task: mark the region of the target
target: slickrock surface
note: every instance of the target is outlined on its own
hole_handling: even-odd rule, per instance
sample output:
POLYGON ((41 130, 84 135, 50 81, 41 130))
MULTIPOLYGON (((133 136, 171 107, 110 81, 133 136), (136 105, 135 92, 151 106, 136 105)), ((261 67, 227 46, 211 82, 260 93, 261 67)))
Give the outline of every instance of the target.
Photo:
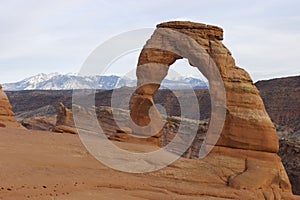
POLYGON ((0 128, 7 127, 12 127, 22 129, 24 129, 16 120, 14 116, 14 114, 12 110, 12 107, 9 101, 7 95, 2 91, 2 87, 0 84, 0 128))
MULTIPOLYGON (((297 108, 299 100, 297 92, 299 88, 297 84, 300 80, 300 76, 263 81, 260 81, 255 84, 258 88, 266 106, 267 111, 273 121, 280 120, 282 115, 286 121, 281 120, 281 124, 286 126, 281 128, 277 126, 279 137, 285 137, 290 136, 300 138, 295 131, 292 136, 286 130, 298 126, 297 119, 293 113, 295 108, 297 108), (289 114, 291 110, 293 114, 289 114)), ((39 126, 34 117, 39 116, 49 118, 55 118, 57 114, 57 108, 60 100, 69 99, 63 103, 69 108, 71 105, 71 95, 69 91, 10 91, 6 93, 9 98, 16 116, 17 120, 25 121, 27 125, 23 124, 27 128, 38 126, 40 128, 45 126, 39 126), (51 98, 51 102, 46 102, 51 98), (45 104, 40 105, 41 101, 45 104), (67 97, 63 95, 69 95, 67 97), (30 118, 24 120, 24 118, 30 118), (51 105, 46 104, 51 103, 51 105)), ((291 182, 294 194, 300 194, 299 182, 300 178, 300 173, 296 172, 300 170, 300 162, 296 162, 300 157, 300 153, 296 150, 300 143, 289 139, 287 140, 280 140, 280 149, 279 153, 288 175, 291 182)), ((154 97, 154 101, 164 106, 168 114, 172 116, 180 116, 180 107, 176 98, 172 92, 167 90, 159 90, 154 97)), ((109 136, 117 132, 117 128, 111 117, 109 108, 103 108, 98 111, 98 116, 102 117, 102 125, 109 136)), ((208 119, 210 110, 210 101, 208 91, 204 90, 199 90, 195 92, 198 97, 202 119, 208 119)), ((96 98, 98 105, 109 105, 109 100, 112 91, 97 91, 96 98)), ((166 124, 163 132, 167 134, 166 137, 162 137, 162 145, 171 139, 174 134, 178 124, 166 124)), ((203 140, 200 134, 200 140, 194 140, 194 143, 185 156, 192 158, 196 155, 203 140)), ((117 134, 121 137, 110 138, 119 141, 128 140, 128 135, 122 134, 117 134)), ((187 91, 175 91, 180 97, 184 96, 189 99, 187 91)), ((195 109, 195 105, 191 105, 191 109, 195 109)), ((43 130, 49 130, 48 128, 43 130)))
MULTIPOLYGON (((0 177, 0 199, 7 200, 22 200, 26 199, 41 200, 78 200, 95 199, 100 200, 115 199, 138 200, 155 200, 160 199, 169 200, 176 199, 180 200, 219 199, 294 199, 290 192, 288 181, 277 178, 273 179, 270 175, 265 183, 273 182, 273 188, 257 188, 256 179, 260 179, 262 172, 255 169, 255 163, 260 162, 259 166, 271 165, 275 169, 281 166, 274 161, 271 153, 235 151, 228 148, 226 152, 217 151, 213 152, 206 158, 202 160, 191 160, 182 158, 169 166, 159 171, 145 174, 132 174, 115 171, 103 165, 91 157, 79 140, 78 135, 66 134, 55 134, 44 131, 30 131, 5 128, 0 130, 0 162, 1 166, 0 177), (248 178, 253 189, 237 189, 228 187, 228 177, 237 177, 245 171, 257 170, 256 176, 248 178), (257 160, 256 156, 263 157, 265 161, 257 160), (281 189, 276 183, 280 181, 281 189), (248 161, 245 160, 247 153, 248 161)), ((124 149, 133 150, 139 146, 139 152, 145 152, 157 150, 152 146, 124 143, 119 143, 124 149)))

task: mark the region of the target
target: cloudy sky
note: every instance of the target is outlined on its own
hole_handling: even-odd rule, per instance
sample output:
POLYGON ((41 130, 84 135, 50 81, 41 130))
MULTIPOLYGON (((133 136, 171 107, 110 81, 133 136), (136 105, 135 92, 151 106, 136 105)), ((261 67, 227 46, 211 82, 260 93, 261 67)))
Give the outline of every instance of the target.
MULTIPOLYGON (((0 8, 0 83, 17 81, 34 74, 55 72, 66 73, 76 73, 93 50, 103 42, 120 33, 142 28, 154 28, 159 22, 174 20, 187 20, 217 25, 223 27, 225 34, 224 44, 230 49, 238 65, 244 68, 250 73, 254 80, 273 78, 300 74, 299 66, 300 50, 300 1, 296 0, 262 0, 225 0, 154 0, 150 1, 132 0, 123 1, 119 0, 54 0, 50 1, 26 0, 12 0, 10 1, 1 1, 0 8)), ((128 65, 135 65, 135 59, 128 65)))

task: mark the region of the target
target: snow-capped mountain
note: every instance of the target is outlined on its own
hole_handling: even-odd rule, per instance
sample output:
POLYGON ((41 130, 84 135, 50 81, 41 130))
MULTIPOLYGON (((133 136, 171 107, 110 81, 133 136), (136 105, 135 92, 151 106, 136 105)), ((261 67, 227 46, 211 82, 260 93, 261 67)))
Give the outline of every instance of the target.
MULTIPOLYGON (((113 76, 115 75, 107 76, 78 76, 71 74, 62 75, 58 73, 44 74, 43 73, 35 76, 30 77, 18 82, 14 83, 6 83, 2 85, 4 90, 10 91, 21 90, 60 90, 83 89, 101 89, 108 90, 122 87, 126 86, 131 87, 137 86, 136 85, 137 80, 126 77, 113 76)), ((161 88, 178 89, 188 89, 192 88, 199 89, 206 89, 208 84, 204 81, 193 77, 177 77, 176 80, 166 79, 163 82, 161 88)))
POLYGON ((179 90, 186 89, 207 89, 208 87, 208 83, 200 79, 195 78, 191 77, 177 77, 176 80, 170 79, 164 79, 162 83, 161 88, 176 89, 181 89, 179 90))

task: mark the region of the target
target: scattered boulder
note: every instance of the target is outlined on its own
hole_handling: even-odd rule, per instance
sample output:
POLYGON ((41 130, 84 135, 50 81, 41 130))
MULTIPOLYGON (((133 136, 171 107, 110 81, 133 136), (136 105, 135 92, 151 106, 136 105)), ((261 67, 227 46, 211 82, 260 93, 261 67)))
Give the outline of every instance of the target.
POLYGON ((55 118, 37 117, 33 117, 31 118, 27 118, 22 121, 22 125, 28 129, 35 130, 39 130, 50 131, 54 128, 56 121, 56 119, 55 118))
POLYGON ((78 134, 78 133, 76 128, 64 125, 59 125, 55 126, 52 130, 54 132, 63 133, 78 134))

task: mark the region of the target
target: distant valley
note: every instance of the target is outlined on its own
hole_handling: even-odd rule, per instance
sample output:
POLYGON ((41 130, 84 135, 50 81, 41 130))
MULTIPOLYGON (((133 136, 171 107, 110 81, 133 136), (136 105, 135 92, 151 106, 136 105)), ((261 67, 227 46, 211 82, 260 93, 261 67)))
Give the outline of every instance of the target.
MULTIPOLYGON (((255 84, 260 92, 268 113, 274 123, 284 128, 284 131, 294 133, 300 130, 300 107, 299 103, 300 95, 300 76, 295 76, 293 77, 281 78, 269 80, 259 81, 255 84)), ((72 101, 72 90, 35 90, 6 91, 17 117, 20 114, 24 115, 24 112, 34 113, 35 109, 39 112, 46 112, 42 109, 50 109, 54 113, 56 113, 59 103, 59 102, 63 102, 67 107, 71 107, 72 101)), ((168 115, 175 116, 180 116, 180 105, 174 93, 175 91, 178 96, 188 99, 191 94, 182 89, 174 90, 162 89, 157 92, 154 97, 155 102, 164 106, 168 115)), ((203 89, 196 89, 195 93, 198 99, 201 119, 208 119, 210 115, 210 98, 208 90, 205 88, 203 89)), ((96 98, 95 100, 96 106, 111 106, 111 101, 112 89, 102 89, 96 91, 96 98)), ((124 87, 117 90, 120 96, 120 101, 126 99, 129 103, 129 95, 128 97, 129 88, 124 87)), ((129 104, 125 105, 120 102, 118 107, 120 108, 127 109, 129 104)), ((194 109, 196 105, 190 105, 190 109, 194 109)), ((110 88, 114 84, 105 84, 110 88)), ((194 88, 201 87, 195 83, 194 88)), ((110 77, 111 81, 116 77, 110 77)), ((186 117, 193 118, 193 116, 184 116, 186 117)), ((176 84, 174 83, 173 87, 176 88, 176 84)), ((48 82, 44 80, 39 82, 48 82)))

